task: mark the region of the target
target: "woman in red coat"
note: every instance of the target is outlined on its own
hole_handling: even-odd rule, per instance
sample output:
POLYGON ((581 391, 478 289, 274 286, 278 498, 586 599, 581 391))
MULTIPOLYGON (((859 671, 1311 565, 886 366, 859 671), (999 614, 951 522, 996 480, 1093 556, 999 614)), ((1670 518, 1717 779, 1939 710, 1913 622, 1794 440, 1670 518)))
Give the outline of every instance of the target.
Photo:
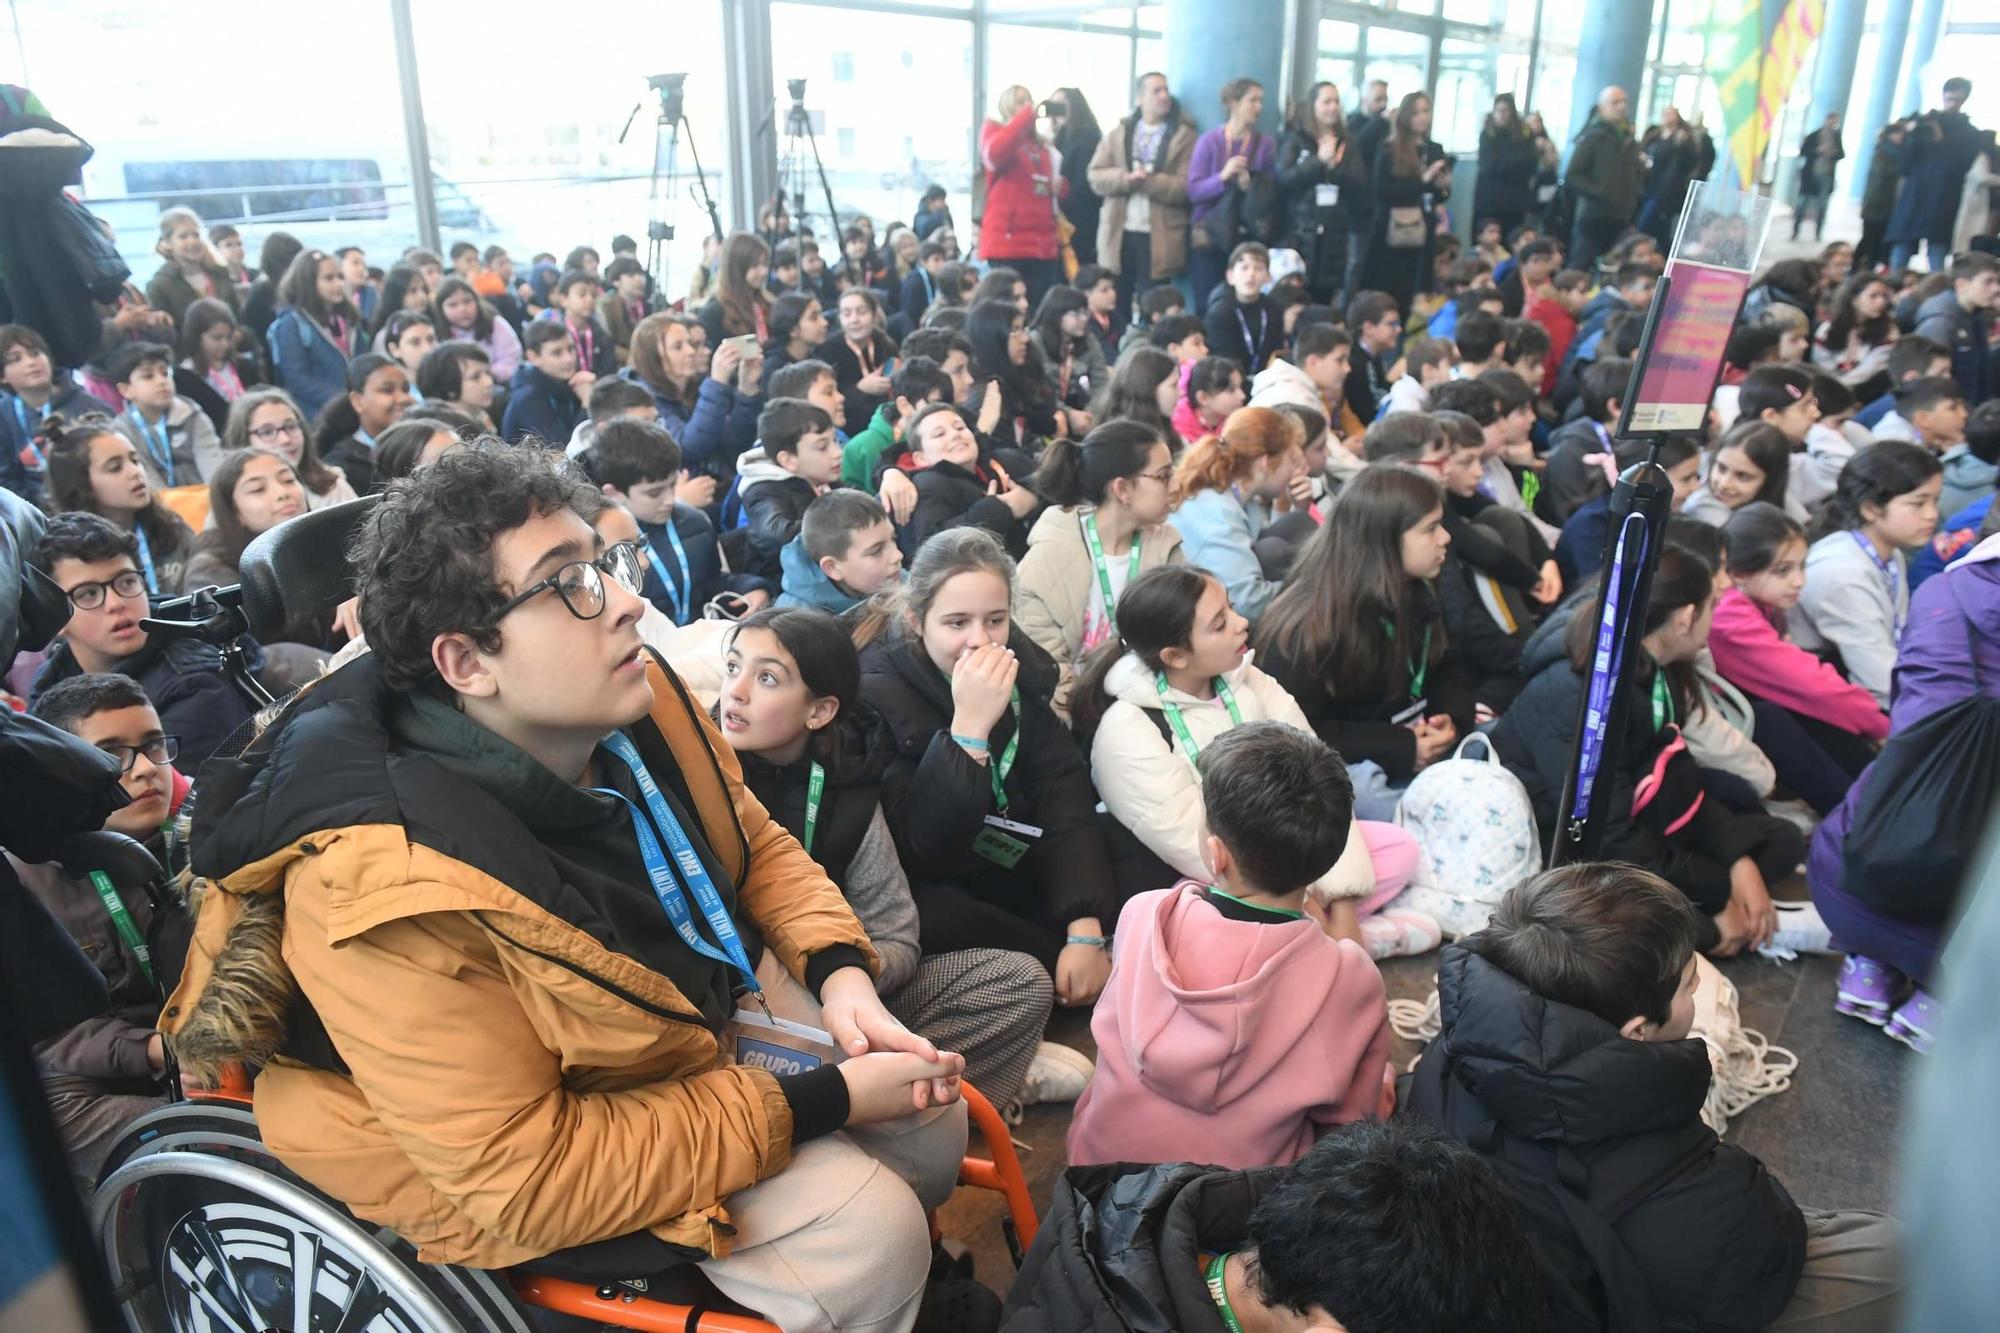
POLYGON ((1031 308, 1037 306, 1048 289, 1064 280, 1057 227, 1057 203, 1066 188, 1056 150, 1036 133, 1036 108, 1028 89, 1017 85, 1004 90, 998 102, 998 119, 986 121, 981 128, 981 162, 988 175, 980 233, 980 256, 991 265, 1009 267, 1019 272, 1027 285, 1031 308))

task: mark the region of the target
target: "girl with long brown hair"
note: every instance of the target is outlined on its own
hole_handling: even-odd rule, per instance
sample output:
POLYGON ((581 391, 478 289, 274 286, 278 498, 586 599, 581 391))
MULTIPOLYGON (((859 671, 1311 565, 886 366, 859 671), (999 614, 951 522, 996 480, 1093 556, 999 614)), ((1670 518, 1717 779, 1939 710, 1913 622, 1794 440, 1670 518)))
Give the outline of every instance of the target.
POLYGON ((734 460, 754 444, 761 401, 756 389, 761 357, 746 361, 733 346, 720 346, 714 352, 707 375, 702 374, 699 349, 691 336, 703 327, 689 316, 663 312, 647 316, 632 332, 631 365, 622 375, 644 385, 653 395, 661 423, 681 446, 685 464, 691 474, 712 476, 721 481, 733 474, 734 460))
POLYGON ((760 347, 769 339, 770 296, 765 286, 770 267, 770 248, 762 239, 748 232, 733 233, 725 244, 715 292, 698 314, 711 348, 719 351, 725 338, 754 334, 760 347))
POLYGON ((1390 133, 1375 159, 1371 182, 1374 211, 1367 262, 1370 286, 1392 295, 1406 316, 1430 271, 1436 208, 1450 196, 1450 159, 1431 137, 1432 103, 1427 93, 1413 92, 1403 98, 1393 119, 1390 133))

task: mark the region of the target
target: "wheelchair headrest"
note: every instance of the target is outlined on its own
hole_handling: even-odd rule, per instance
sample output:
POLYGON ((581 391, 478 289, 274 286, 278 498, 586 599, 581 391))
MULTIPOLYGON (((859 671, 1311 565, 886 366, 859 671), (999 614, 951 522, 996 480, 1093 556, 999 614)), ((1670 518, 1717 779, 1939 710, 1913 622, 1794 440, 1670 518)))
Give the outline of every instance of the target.
POLYGON ((258 638, 273 636, 283 626, 300 618, 326 616, 354 594, 347 554, 353 535, 378 498, 373 495, 302 514, 255 537, 245 549, 239 564, 243 611, 251 633, 258 638))

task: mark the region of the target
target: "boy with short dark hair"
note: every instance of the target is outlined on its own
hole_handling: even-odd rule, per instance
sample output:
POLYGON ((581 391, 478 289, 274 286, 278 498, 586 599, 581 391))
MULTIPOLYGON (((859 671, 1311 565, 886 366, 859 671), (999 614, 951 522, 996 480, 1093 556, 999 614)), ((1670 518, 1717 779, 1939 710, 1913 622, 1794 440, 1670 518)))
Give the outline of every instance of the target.
POLYGON ((1950 350, 1952 369, 1967 402, 1980 403, 2000 392, 2000 372, 1995 371, 1987 330, 2000 306, 2000 261, 1990 254, 1970 250, 1953 259, 1949 272, 1951 288, 1926 300, 1917 310, 1915 334, 1933 339, 1950 350))
POLYGON ((1503 313, 1510 318, 1521 318, 1530 300, 1544 290, 1560 266, 1562 254, 1560 245, 1552 238, 1538 237, 1517 246, 1507 273, 1496 282, 1503 304, 1503 313))
POLYGON ((1080 267, 1072 284, 1085 294, 1090 319, 1088 330, 1097 341, 1108 364, 1115 364, 1126 322, 1125 312, 1120 310, 1117 293, 1117 275, 1103 265, 1089 264, 1080 267))
POLYGON ((1942 375, 1912 379, 1898 386, 1895 392, 1896 410, 1878 422, 1873 434, 1877 440, 1902 440, 1923 445, 1936 453, 1942 453, 1951 446, 1962 443, 1968 411, 1963 389, 1956 379, 1942 375))
POLYGON ((1329 933, 1333 907, 1307 891, 1340 857, 1352 826, 1353 786, 1340 756, 1312 733, 1284 723, 1263 721, 1230 728, 1199 752, 1206 884, 1190 880, 1128 900, 1117 925, 1118 953, 1091 1022, 1099 1054, 1096 1073, 1077 1104, 1067 1143, 1071 1164, 1177 1161, 1198 1144, 1202 1159, 1237 1168, 1289 1163, 1305 1155, 1328 1127, 1374 1115, 1384 1099, 1389 1037, 1383 982, 1362 946, 1329 933))
POLYGON ((800 269, 799 248, 796 241, 787 240, 779 242, 773 247, 766 287, 771 296, 775 297, 799 289, 800 283, 800 269))
MULTIPOLYGON (((91 859, 76 841, 63 861, 31 865, 7 855, 16 875, 72 936, 104 977, 110 997, 109 1008, 36 1047, 45 1093, 76 1173, 94 1182, 109 1150, 134 1119, 166 1103, 164 1041, 155 1027, 165 994, 178 981, 176 961, 188 935, 185 911, 170 893, 148 894, 148 884, 120 858, 91 859)), ((129 803, 107 816, 103 829, 140 841, 171 872, 170 822, 189 786, 171 767, 178 748, 139 683, 119 674, 87 674, 69 678, 40 696, 33 715, 111 754, 125 767, 120 785, 129 803)))
POLYGON ((1361 434, 1361 426, 1345 408, 1344 389, 1351 366, 1352 342, 1346 330, 1333 323, 1301 322, 1296 331, 1290 360, 1274 359, 1255 379, 1251 386, 1250 406, 1273 407, 1289 404, 1310 409, 1331 423, 1326 447, 1328 476, 1342 483, 1360 470, 1361 460, 1345 442, 1361 434))
POLYGON ((659 416, 657 401, 643 384, 619 375, 598 381, 591 388, 588 400, 589 418, 575 428, 565 448, 566 457, 580 459, 594 442, 597 428, 610 421, 623 417, 631 417, 657 423, 659 416))
POLYGON ((1137 299, 1138 317, 1127 327, 1119 342, 1119 355, 1133 346, 1149 343, 1152 331, 1159 321, 1185 312, 1185 301, 1178 290, 1169 283, 1146 289, 1137 299))
POLYGON ((937 297, 937 277, 947 261, 946 249, 936 241, 920 242, 917 262, 903 282, 898 294, 898 313, 911 329, 920 325, 926 310, 937 297))
POLYGON ((523 333, 523 362, 509 384, 510 395, 501 425, 501 434, 510 443, 519 445, 532 438, 546 447, 563 447, 587 416, 581 395, 591 393, 597 377, 586 369, 578 368, 576 344, 567 325, 559 320, 542 319, 531 322, 523 333))
POLYGON ((902 438, 902 425, 916 410, 932 402, 957 402, 953 381, 937 362, 906 347, 904 357, 891 381, 891 397, 877 408, 868 427, 845 442, 839 480, 846 486, 873 491, 883 454, 890 453, 902 438))
POLYGON ((1803 1213, 1757 1159, 1718 1138, 1700 1117, 1712 1076, 1707 1047, 1689 1036, 1696 1016, 1698 912, 1684 895, 1657 875, 1618 863, 1578 863, 1548 871, 1506 892, 1488 927, 1442 949, 1439 972, 1440 1034, 1420 1059, 1403 1108, 1480 1151, 1508 1183, 1537 1256, 1555 1328, 1894 1328, 1899 1277, 1893 1219, 1870 1213, 1803 1213))
POLYGON ((35 435, 48 416, 59 413, 70 419, 92 411, 111 413, 112 408, 85 391, 68 373, 55 369, 48 344, 39 332, 25 324, 0 324, 0 383, 8 391, 0 397, 0 484, 33 503, 39 503, 44 483, 46 459, 35 435))
POLYGON ((1458 351, 1448 339, 1419 336, 1409 340, 1404 351, 1405 375, 1391 383, 1379 409, 1378 418, 1402 412, 1427 410, 1430 390, 1451 381, 1458 351))
POLYGON ((222 445, 213 423, 195 402, 176 393, 171 349, 156 343, 132 342, 119 347, 109 359, 105 372, 127 405, 114 419, 114 428, 134 444, 152 488, 201 485, 222 460, 222 445))
POLYGON ((1203 325, 1210 354, 1229 357, 1242 367, 1246 379, 1261 371, 1284 342, 1283 312, 1263 290, 1270 279, 1270 255, 1267 247, 1258 242, 1244 242, 1232 250, 1226 272, 1227 291, 1210 303, 1203 325))
MULTIPOLYGON (((118 673, 135 679, 147 693, 170 734, 178 736, 184 767, 192 773, 250 717, 250 709, 221 671, 217 650, 194 639, 155 639, 139 623, 151 611, 134 538, 97 515, 73 511, 51 517, 29 557, 35 568, 55 582, 69 598, 71 617, 35 679, 30 698, 33 705, 62 682, 86 674, 118 673)), ((253 666, 261 662, 261 648, 252 653, 253 666)))
POLYGON ((1632 362, 1621 357, 1598 360, 1581 377, 1582 416, 1552 432, 1540 489, 1534 501, 1534 513, 1544 521, 1560 528, 1583 504, 1610 489, 1601 469, 1584 461, 1587 456, 1612 452, 1610 425, 1616 422, 1622 410, 1622 397, 1631 374, 1632 362))
POLYGON ((902 558, 894 527, 878 500, 860 490, 834 489, 815 498, 805 511, 797 534, 782 550, 782 590, 777 606, 814 606, 840 616, 901 578, 902 558))
POLYGON ((1151 345, 1168 352, 1180 365, 1185 366, 1210 354, 1205 330, 1201 320, 1193 315, 1182 313, 1164 316, 1153 323, 1148 336, 1151 345))
POLYGON ((552 293, 552 304, 542 317, 568 328, 577 350, 577 365, 598 379, 616 374, 619 364, 611 334, 596 316, 603 285, 595 273, 579 268, 570 268, 561 274, 552 293))
POLYGON ((735 591, 755 608, 770 600, 768 583, 725 571, 714 526, 702 511, 675 501, 682 465, 680 449, 665 429, 654 423, 627 416, 603 424, 586 457, 589 474, 603 492, 625 505, 640 525, 648 565, 641 593, 677 625, 686 626, 702 616, 703 608, 721 591, 735 591))
POLYGON ((1507 357, 1506 324, 1500 317, 1481 311, 1474 311, 1462 316, 1453 336, 1461 364, 1459 369, 1461 378, 1474 378, 1488 370, 1502 367, 1507 357))
POLYGON ((610 289, 602 303, 603 320, 613 346, 615 367, 629 363, 632 331, 651 311, 647 300, 648 275, 642 265, 632 256, 618 256, 604 270, 604 279, 610 289))
POLYGON ((810 358, 782 367, 771 375, 765 387, 767 398, 791 398, 804 400, 826 411, 837 424, 844 418, 845 404, 834 369, 824 361, 810 358))
POLYGON ((1356 295, 1347 306, 1347 327, 1354 341, 1345 393, 1349 408, 1364 427, 1377 419, 1391 388, 1390 370, 1396 359, 1396 350, 1402 341, 1403 322, 1395 297, 1381 291, 1365 290, 1356 295))
POLYGON ((1535 394, 1539 394, 1553 343, 1547 330, 1540 325, 1522 318, 1510 318, 1502 321, 1501 341, 1504 345, 1499 357, 1499 368, 1510 371, 1519 377, 1535 394))
POLYGON ((1552 397, 1557 379, 1577 336, 1579 314, 1588 298, 1591 282, 1589 275, 1580 270, 1566 269, 1554 275, 1545 291, 1529 293, 1522 317, 1543 328, 1550 340, 1539 390, 1544 397, 1552 397))
POLYGON ((1952 371, 1951 348, 1930 338, 1914 334, 1899 339, 1890 349, 1887 371, 1891 382, 1889 388, 1855 414, 1854 423, 1875 433, 1880 421, 1895 409, 1895 390, 1911 379, 1949 375, 1952 371))
POLYGON ((835 438, 833 418, 824 409, 800 399, 770 398, 758 420, 759 445, 738 458, 734 494, 724 506, 724 524, 747 528, 747 540, 738 566, 745 572, 777 582, 781 576, 780 553, 798 532, 800 520, 814 499, 840 481, 842 450, 835 438), (741 524, 732 524, 732 509, 740 507, 741 524))

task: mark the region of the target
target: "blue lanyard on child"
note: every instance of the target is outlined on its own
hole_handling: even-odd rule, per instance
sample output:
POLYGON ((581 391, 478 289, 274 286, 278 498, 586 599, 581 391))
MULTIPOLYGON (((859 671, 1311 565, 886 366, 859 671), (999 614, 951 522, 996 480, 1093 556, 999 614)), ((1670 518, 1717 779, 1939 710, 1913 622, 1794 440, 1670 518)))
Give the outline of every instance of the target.
POLYGON ((611 788, 591 789, 618 798, 630 811, 639 848, 653 888, 677 933, 695 953, 735 968, 760 1004, 765 1004, 762 991, 735 924, 709 874, 630 738, 615 730, 606 736, 602 744, 629 767, 644 799, 650 820, 623 794, 611 788), (697 930, 687 901, 690 892, 718 943, 710 944, 697 930), (686 888, 677 880, 659 841, 663 835, 686 888))
MULTIPOLYGON (((674 603, 674 624, 684 626, 691 623, 692 603, 691 573, 690 564, 682 541, 674 525, 670 514, 664 528, 680 574, 679 583, 667 577, 663 567, 661 576, 674 603)), ((654 540, 649 537, 648 542, 656 560, 664 566, 664 557, 654 540)))
POLYGON ((1885 559, 1878 554, 1873 544, 1861 532, 1849 529, 1849 534, 1876 567, 1883 579, 1891 610, 1893 629, 1892 643, 1899 644, 1906 622, 1906 615, 1898 599, 1898 571, 1894 559, 1885 559))
POLYGON ((1567 817, 1576 822, 1586 817, 1597 772, 1603 760, 1612 688, 1620 669, 1624 644, 1613 631, 1625 584, 1627 551, 1630 536, 1636 528, 1641 538, 1631 557, 1642 567, 1651 536, 1641 515, 1628 515, 1617 536, 1610 568, 1602 586, 1604 600, 1588 686, 1587 706, 1583 722, 1583 741, 1573 806, 1567 817))
POLYGON ((1240 305, 1235 306, 1233 312, 1241 330, 1249 364, 1254 369, 1261 350, 1261 345, 1268 332, 1269 311, 1259 304, 1260 321, 1256 338, 1252 338, 1249 325, 1243 314, 1240 305))
POLYGON ((153 560, 150 553, 149 540, 142 523, 135 523, 134 530, 138 556, 145 582, 149 593, 155 596, 161 595, 153 560))
MULTIPOLYGON (((39 469, 46 467, 46 455, 35 442, 34 427, 24 403, 20 398, 10 396, 10 402, 20 428, 23 445, 20 452, 24 464, 32 458, 32 467, 39 469)), ((36 421, 46 420, 47 410, 46 405, 37 416, 36 421)))
POLYGON ((157 435, 135 405, 129 413, 142 432, 147 452, 159 466, 169 487, 175 486, 175 471, 171 445, 165 420, 161 420, 157 435))

